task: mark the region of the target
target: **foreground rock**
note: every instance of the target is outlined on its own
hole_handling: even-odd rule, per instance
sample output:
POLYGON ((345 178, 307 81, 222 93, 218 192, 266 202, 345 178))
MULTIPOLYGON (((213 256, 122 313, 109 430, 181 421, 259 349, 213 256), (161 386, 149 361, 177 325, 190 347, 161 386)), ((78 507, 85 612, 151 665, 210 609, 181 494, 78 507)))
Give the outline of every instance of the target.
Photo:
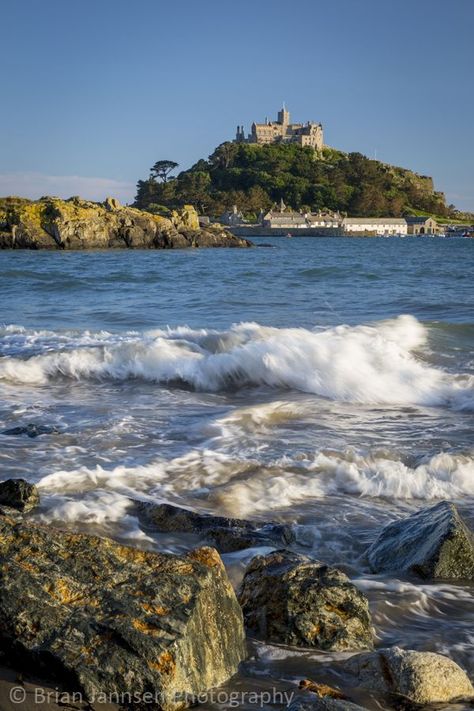
POLYGON ((186 206, 180 211, 173 211, 171 219, 122 205, 115 199, 108 197, 104 203, 95 203, 75 197, 67 200, 51 197, 46 197, 34 202, 26 199, 12 197, 0 199, 0 249, 66 249, 70 250, 122 248, 171 249, 195 247, 247 247, 252 245, 249 241, 234 236, 220 226, 210 226, 205 229, 199 229, 197 213, 192 206, 186 206))
POLYGON ((405 650, 395 647, 388 649, 382 649, 373 653, 357 655, 348 660, 345 665, 345 670, 354 675, 358 683, 365 688, 386 693, 400 694, 415 702, 422 704, 453 701, 459 698, 471 698, 474 694, 474 689, 465 672, 449 658, 436 653, 405 650))
POLYGON ((52 675, 91 698, 100 694, 123 694, 131 690, 138 694, 149 692, 160 695, 164 711, 186 707, 185 699, 222 683, 235 673, 246 653, 241 611, 219 556, 214 549, 200 548, 183 557, 146 552, 119 545, 113 541, 31 524, 18 524, 3 515, 0 519, 0 651, 6 652, 10 663, 24 671, 52 675))
POLYGON ((371 622, 367 598, 350 582, 344 572, 290 551, 276 551, 265 556, 258 556, 251 561, 245 573, 239 595, 247 628, 258 637, 266 640, 294 645, 315 647, 325 650, 371 649, 373 645, 371 622))
POLYGON ((25 513, 36 507, 40 501, 39 493, 37 487, 23 479, 10 479, 0 483, 0 506, 5 506, 25 513))
POLYGON ((384 528, 377 539, 367 551, 367 556, 372 572, 394 572, 403 571, 416 574, 426 579, 457 579, 474 580, 474 537, 452 503, 442 502, 434 506, 423 509, 408 517, 390 524, 384 528))
POLYGON ((226 553, 257 546, 290 544, 296 539, 290 526, 276 523, 258 524, 243 520, 197 513, 186 509, 168 504, 157 504, 136 501, 135 505, 141 523, 148 528, 162 532, 192 533, 200 536, 213 544, 220 552, 226 553))

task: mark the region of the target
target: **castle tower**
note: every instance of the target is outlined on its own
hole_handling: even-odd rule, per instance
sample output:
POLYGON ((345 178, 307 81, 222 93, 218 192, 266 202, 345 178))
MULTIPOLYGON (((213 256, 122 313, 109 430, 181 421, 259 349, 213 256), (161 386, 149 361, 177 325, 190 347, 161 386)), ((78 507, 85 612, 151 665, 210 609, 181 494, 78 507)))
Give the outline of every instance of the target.
POLYGON ((237 127, 236 138, 236 142, 245 142, 245 136, 243 124, 242 126, 238 125, 237 127))
POLYGON ((284 103, 282 108, 278 113, 278 123, 286 127, 289 125, 290 121, 290 114, 288 110, 286 108, 284 103))

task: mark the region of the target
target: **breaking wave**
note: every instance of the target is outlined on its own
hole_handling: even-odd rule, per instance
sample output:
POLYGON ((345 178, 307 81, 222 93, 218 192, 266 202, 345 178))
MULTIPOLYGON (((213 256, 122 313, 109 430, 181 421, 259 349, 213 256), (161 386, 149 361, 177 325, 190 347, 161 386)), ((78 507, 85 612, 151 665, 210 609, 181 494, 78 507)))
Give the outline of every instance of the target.
MULTIPOLYGON (((255 460, 243 460, 210 450, 194 450, 188 454, 169 461, 158 460, 139 467, 120 466, 109 470, 102 467, 57 471, 43 477, 38 483, 42 494, 71 497, 87 495, 79 503, 61 504, 60 519, 67 509, 68 515, 83 517, 95 515, 94 501, 98 491, 114 492, 120 496, 118 500, 108 495, 113 509, 124 506, 125 497, 167 501, 236 516, 249 516, 263 514, 303 502, 340 495, 395 501, 448 499, 456 500, 465 496, 474 496, 474 459, 472 454, 439 453, 412 466, 378 453, 356 453, 352 451, 320 452, 301 458, 286 457, 264 465, 255 460)), ((100 516, 105 515, 101 505, 100 516)))
POLYGON ((200 391, 216 391, 263 385, 275 388, 296 390, 346 402, 436 406, 449 406, 459 409, 472 409, 474 404, 474 377, 467 375, 453 375, 432 366, 417 352, 426 344, 428 330, 412 316, 406 315, 378 324, 352 327, 343 325, 324 330, 309 330, 301 328, 281 329, 261 326, 255 323, 240 323, 226 331, 194 330, 187 327, 118 336, 109 333, 56 336, 48 332, 30 333, 3 330, 9 346, 0 362, 0 379, 33 385, 45 383, 54 378, 123 380, 137 378, 160 383, 182 384, 200 391), (21 357, 10 355, 13 340, 23 342, 21 357), (37 353, 25 358, 25 353, 33 342, 37 353))

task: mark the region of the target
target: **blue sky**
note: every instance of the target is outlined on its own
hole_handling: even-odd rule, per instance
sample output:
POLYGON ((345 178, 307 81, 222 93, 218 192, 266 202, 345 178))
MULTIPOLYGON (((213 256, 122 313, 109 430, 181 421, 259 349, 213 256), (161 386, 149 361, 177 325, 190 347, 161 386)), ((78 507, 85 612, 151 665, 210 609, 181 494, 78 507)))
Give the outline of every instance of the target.
POLYGON ((257 0, 44 0, 2 0, 2 41, 0 47, 2 70, 2 109, 0 113, 0 194, 16 193, 28 196, 81 194, 98 200, 110 193, 127 202, 133 198, 136 179, 147 177, 149 168, 157 159, 173 159, 184 169, 225 140, 233 138, 236 126, 275 117, 283 100, 296 121, 323 121, 326 143, 343 150, 356 151, 433 176, 436 187, 460 208, 474 210, 474 0, 257 0))

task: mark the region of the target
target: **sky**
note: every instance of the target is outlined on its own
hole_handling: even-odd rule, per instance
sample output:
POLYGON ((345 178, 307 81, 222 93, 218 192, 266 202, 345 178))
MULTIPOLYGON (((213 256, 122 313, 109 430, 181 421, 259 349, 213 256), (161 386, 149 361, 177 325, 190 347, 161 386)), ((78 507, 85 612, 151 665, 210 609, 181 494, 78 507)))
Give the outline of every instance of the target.
POLYGON ((137 179, 146 179, 155 160, 175 160, 185 170, 225 140, 233 139, 237 125, 273 119, 284 101, 294 121, 322 121, 326 144, 347 151, 355 151, 432 176, 438 189, 459 208, 474 211, 474 0, 203 0, 0 0, 1 24, 0 195, 17 194, 33 198, 48 194, 103 199, 110 194, 125 202, 133 201, 137 179))

